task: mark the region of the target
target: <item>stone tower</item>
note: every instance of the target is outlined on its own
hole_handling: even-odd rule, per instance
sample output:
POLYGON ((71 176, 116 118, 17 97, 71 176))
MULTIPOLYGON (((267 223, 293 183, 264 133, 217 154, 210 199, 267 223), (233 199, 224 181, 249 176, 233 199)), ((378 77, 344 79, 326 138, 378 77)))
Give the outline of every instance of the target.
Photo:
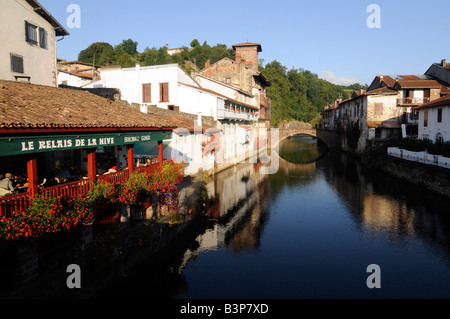
POLYGON ((232 46, 236 53, 236 62, 245 62, 246 66, 255 71, 258 72, 258 53, 262 51, 260 43, 254 43, 246 42, 244 43, 236 44, 232 46))

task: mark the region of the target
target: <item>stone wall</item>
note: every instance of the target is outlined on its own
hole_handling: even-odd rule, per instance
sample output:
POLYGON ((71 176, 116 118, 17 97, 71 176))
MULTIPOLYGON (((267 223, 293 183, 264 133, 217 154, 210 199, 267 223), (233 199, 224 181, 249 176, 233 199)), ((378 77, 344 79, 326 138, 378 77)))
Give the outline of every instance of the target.
POLYGON ((317 138, 323 142, 331 149, 343 149, 345 143, 343 135, 341 132, 328 130, 320 130, 318 129, 316 135, 317 133, 317 138))
POLYGON ((372 155, 362 157, 362 162, 366 167, 383 171, 391 175, 416 185, 423 188, 434 192, 438 194, 450 197, 450 170, 441 168, 394 158, 387 156, 382 156, 380 155, 376 156, 372 155))

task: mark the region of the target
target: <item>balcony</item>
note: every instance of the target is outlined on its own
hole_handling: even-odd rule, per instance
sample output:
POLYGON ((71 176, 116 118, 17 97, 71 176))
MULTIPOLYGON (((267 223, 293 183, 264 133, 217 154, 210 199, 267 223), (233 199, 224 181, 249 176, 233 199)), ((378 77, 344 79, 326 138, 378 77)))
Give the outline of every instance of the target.
POLYGON ((398 98, 397 101, 397 105, 402 106, 413 106, 425 103, 430 101, 430 98, 428 97, 419 97, 415 98, 398 98))
POLYGON ((247 121, 257 121, 258 117, 258 112, 230 111, 232 110, 223 109, 219 109, 217 114, 217 118, 220 119, 242 120, 247 121))

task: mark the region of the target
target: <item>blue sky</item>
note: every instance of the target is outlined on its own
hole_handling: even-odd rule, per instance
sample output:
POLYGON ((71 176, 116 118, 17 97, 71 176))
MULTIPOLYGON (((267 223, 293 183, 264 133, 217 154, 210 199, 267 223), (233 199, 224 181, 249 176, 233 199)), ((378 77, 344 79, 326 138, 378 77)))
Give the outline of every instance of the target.
POLYGON ((345 84, 357 82, 370 84, 377 74, 423 74, 431 64, 446 59, 450 62, 450 41, 448 41, 450 0, 339 0, 318 0, 314 1, 294 0, 262 0, 258 1, 250 0, 195 0, 183 1, 173 0, 155 1, 129 0, 125 1, 109 0, 38 0, 71 34, 58 43, 58 57, 68 60, 76 60, 79 52, 94 42, 107 42, 114 46, 129 38, 138 42, 138 51, 142 51, 147 47, 160 47, 168 44, 171 48, 189 45, 195 37, 201 44, 205 41, 212 46, 219 43, 229 45, 248 41, 262 44, 260 56, 266 63, 277 60, 288 68, 306 69, 334 83, 345 84), (67 20, 71 13, 66 11, 70 4, 77 4, 81 10, 81 28, 68 28, 67 20), (369 4, 377 4, 380 9, 381 28, 369 28, 366 21, 373 12, 366 12, 369 4))

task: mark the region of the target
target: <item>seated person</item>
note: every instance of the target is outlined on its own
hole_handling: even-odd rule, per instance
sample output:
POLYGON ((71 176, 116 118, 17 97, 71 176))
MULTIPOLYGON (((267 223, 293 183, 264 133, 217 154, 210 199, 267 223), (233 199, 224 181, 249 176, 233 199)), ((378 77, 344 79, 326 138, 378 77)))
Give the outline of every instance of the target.
POLYGON ((12 194, 16 190, 12 183, 11 179, 13 177, 11 173, 6 173, 5 176, 5 178, 0 181, 0 196, 4 196, 12 194))

